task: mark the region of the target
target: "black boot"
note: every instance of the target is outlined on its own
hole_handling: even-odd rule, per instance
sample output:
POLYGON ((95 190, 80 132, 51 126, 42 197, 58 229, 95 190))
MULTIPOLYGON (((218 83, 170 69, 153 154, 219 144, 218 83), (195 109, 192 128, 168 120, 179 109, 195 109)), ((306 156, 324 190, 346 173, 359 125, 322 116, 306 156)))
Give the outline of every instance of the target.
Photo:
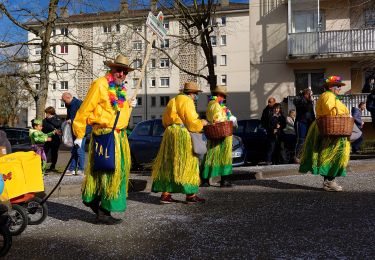
POLYGON ((228 180, 228 176, 221 176, 220 185, 220 187, 233 187, 233 184, 228 180))
POLYGON ((101 224, 112 225, 120 224, 123 220, 122 219, 114 218, 112 215, 111 217, 110 211, 107 210, 101 207, 99 207, 97 218, 97 222, 101 224))
POLYGON ((99 200, 95 199, 94 198, 91 202, 87 202, 83 201, 83 204, 88 207, 90 207, 93 212, 97 215, 98 214, 99 206, 99 200))
POLYGON ((203 179, 202 177, 200 187, 209 187, 210 186, 209 179, 203 179))

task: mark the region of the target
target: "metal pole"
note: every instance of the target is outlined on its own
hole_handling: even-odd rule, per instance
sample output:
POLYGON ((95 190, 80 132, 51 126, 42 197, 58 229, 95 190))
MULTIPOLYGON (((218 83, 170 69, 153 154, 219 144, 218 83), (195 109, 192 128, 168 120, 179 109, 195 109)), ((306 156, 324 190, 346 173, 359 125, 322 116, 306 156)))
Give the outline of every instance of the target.
POLYGON ((318 20, 318 31, 321 31, 320 15, 320 0, 317 0, 318 5, 317 3, 318 18, 317 16, 318 20))
POLYGON ((292 10, 291 6, 292 0, 288 0, 288 33, 291 34, 292 32, 292 17, 291 17, 292 15, 291 10, 292 10))

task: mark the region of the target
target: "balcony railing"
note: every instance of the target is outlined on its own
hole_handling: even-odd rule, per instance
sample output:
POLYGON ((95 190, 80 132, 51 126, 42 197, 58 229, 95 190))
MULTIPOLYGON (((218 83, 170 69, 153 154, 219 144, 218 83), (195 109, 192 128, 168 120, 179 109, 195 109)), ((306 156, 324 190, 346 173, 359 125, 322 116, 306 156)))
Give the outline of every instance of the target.
POLYGON ((363 52, 375 51, 375 28, 370 28, 366 29, 355 29, 331 31, 299 33, 293 33, 288 35, 288 55, 292 56, 295 55, 310 55, 329 54, 340 53, 363 52))
MULTIPOLYGON (((359 103, 362 102, 366 102, 366 101, 368 94, 364 93, 365 94, 356 94, 344 95, 340 95, 339 98, 347 107, 350 112, 352 107, 358 107, 359 103)), ((295 106, 293 102, 296 97, 297 96, 288 96, 288 110, 293 109, 295 109, 295 106)), ((371 120, 371 116, 370 111, 366 110, 362 113, 362 119, 364 119, 367 121, 371 120)), ((319 95, 313 95, 314 101, 318 100, 319 95)))

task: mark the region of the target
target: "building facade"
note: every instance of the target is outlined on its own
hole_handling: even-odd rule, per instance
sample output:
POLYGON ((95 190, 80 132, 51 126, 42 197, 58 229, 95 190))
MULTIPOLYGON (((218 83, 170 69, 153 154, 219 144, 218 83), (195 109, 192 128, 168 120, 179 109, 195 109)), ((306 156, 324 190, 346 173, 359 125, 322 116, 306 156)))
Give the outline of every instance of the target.
MULTIPOLYGON (((147 15, 150 10, 129 10, 127 2, 121 1, 119 11, 87 14, 69 15, 64 9, 60 14, 60 18, 53 33, 52 43, 54 43, 52 51, 50 85, 47 106, 55 106, 57 114, 63 116, 67 114, 60 95, 67 90, 79 98, 84 99, 92 81, 96 78, 104 75, 107 69, 103 64, 104 60, 114 59, 117 54, 121 53, 129 57, 132 62, 131 66, 140 69, 129 74, 127 80, 128 96, 132 97, 138 80, 148 41, 152 35, 145 25, 147 15)), ((239 118, 248 118, 250 113, 250 102, 249 47, 247 43, 249 38, 249 4, 234 4, 223 1, 220 7, 216 11, 215 16, 212 22, 217 25, 211 38, 218 84, 227 85, 229 90, 228 105, 239 118)), ((194 78, 183 72, 173 64, 171 59, 156 48, 152 48, 150 59, 147 65, 141 89, 138 96, 138 105, 132 112, 130 126, 143 120, 156 118, 160 118, 168 101, 177 94, 185 81, 196 80, 204 92, 197 105, 199 112, 204 113, 207 103, 206 97, 209 93, 209 86, 205 80, 194 78)), ((198 71, 205 63, 204 57, 198 47, 188 46, 181 43, 176 36, 181 35, 183 31, 177 20, 166 15, 164 19, 164 26, 167 30, 168 34, 164 41, 156 40, 155 46, 166 50, 171 58, 191 71, 198 71)), ((40 54, 40 49, 36 46, 30 48, 29 57, 30 61, 36 61, 40 54)), ((29 122, 35 115, 35 108, 30 108, 28 114, 29 122)), ((29 34, 29 40, 33 39, 35 35, 29 34)), ((151 7, 155 16, 158 11, 151 7)), ((31 84, 38 84, 37 79, 31 84)), ((36 63, 34 69, 38 69, 36 63)))
POLYGON ((251 97, 250 103, 251 109, 251 117, 259 117, 268 97, 273 96, 280 102, 286 97, 295 95, 305 88, 311 88, 316 95, 322 92, 321 86, 324 77, 331 74, 340 75, 346 84, 342 92, 348 94, 360 93, 367 78, 375 74, 375 1, 348 0, 251 0, 249 9, 250 15, 250 71, 251 85, 250 89, 251 97))

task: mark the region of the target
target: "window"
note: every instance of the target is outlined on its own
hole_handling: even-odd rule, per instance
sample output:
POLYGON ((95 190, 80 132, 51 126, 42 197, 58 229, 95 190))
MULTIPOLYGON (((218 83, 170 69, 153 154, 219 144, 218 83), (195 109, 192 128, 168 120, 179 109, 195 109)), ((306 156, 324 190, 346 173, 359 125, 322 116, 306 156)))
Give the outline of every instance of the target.
POLYGON ((133 88, 136 88, 137 84, 138 84, 139 78, 133 78, 133 88))
MULTIPOLYGON (((163 136, 164 130, 165 130, 163 126, 161 121, 155 121, 153 128, 152 135, 155 136, 163 136)), ((155 119, 155 116, 154 117, 155 119)))
POLYGON ((138 106, 142 106, 142 97, 137 97, 137 104, 138 106))
POLYGON ((164 48, 169 48, 169 39, 165 39, 161 42, 161 46, 159 47, 164 48))
POLYGON ((308 71, 299 70, 295 71, 295 83, 296 93, 298 93, 304 89, 309 88, 311 89, 314 94, 321 94, 323 90, 321 87, 324 81, 324 70, 314 70, 308 71))
POLYGON ((52 32, 52 36, 56 36, 56 29, 53 29, 52 32))
MULTIPOLYGON (((314 11, 299 11, 293 12, 292 23, 293 23, 292 28, 292 32, 294 33, 307 32, 314 32, 318 31, 318 23, 319 25, 318 17, 318 13, 315 9, 314 11)), ((325 26, 325 22, 324 13, 320 11, 320 19, 321 29, 324 30, 325 26)))
POLYGON ((103 50, 106 52, 108 52, 112 50, 112 43, 110 42, 104 42, 103 45, 103 50))
POLYGON ((227 55, 221 55, 221 64, 219 65, 223 66, 226 66, 227 64, 227 55))
POLYGON ((365 23, 365 27, 374 27, 375 25, 375 9, 368 9, 364 11, 365 23))
POLYGON ((35 55, 40 55, 41 53, 41 47, 36 47, 35 50, 35 55))
POLYGON ((151 59, 151 67, 149 68, 155 68, 156 66, 156 59, 151 59))
MULTIPOLYGON (((136 127, 135 131, 136 135, 141 136, 147 136, 151 134, 152 121, 145 121, 147 122, 143 122, 136 127)), ((133 116, 133 123, 136 124, 140 123, 142 120, 142 116, 133 116)))
POLYGON ((168 68, 169 66, 169 59, 167 58, 163 58, 161 59, 160 60, 160 68, 168 68))
POLYGON ((156 119, 156 116, 155 115, 151 115, 151 119, 156 119))
POLYGON ((111 26, 109 25, 104 25, 103 28, 103 32, 106 33, 110 33, 111 31, 111 26))
POLYGON ((40 64, 39 63, 35 63, 34 66, 34 71, 38 72, 39 70, 40 72, 40 64))
POLYGON ((142 25, 133 25, 133 30, 136 32, 141 32, 142 30, 142 25))
POLYGON ((217 64, 217 56, 215 55, 213 55, 213 63, 215 67, 217 64))
POLYGON ((55 54, 56 54, 56 46, 53 46, 52 49, 52 53, 55 54))
POLYGON ((226 39, 226 35, 221 35, 221 45, 224 46, 227 44, 226 39))
POLYGON ((68 36, 68 28, 61 28, 61 35, 68 36))
POLYGON ((60 81, 60 90, 68 90, 68 81, 60 81))
POLYGON ((60 108, 65 108, 66 106, 64 101, 62 100, 60 100, 60 108))
POLYGON ((140 41, 133 41, 133 50, 142 50, 142 42, 140 41))
POLYGON ((227 21, 227 20, 226 16, 222 16, 224 17, 221 17, 221 25, 224 26, 226 25, 227 21))
POLYGON ((52 85, 52 90, 56 90, 56 82, 53 82, 52 85))
POLYGON ((167 31, 169 28, 169 20, 164 20, 163 22, 163 26, 167 31))
POLYGON ((68 71, 68 63, 61 63, 60 66, 60 70, 63 71, 68 71))
POLYGON ((116 32, 118 32, 119 34, 120 30, 120 24, 116 24, 116 32))
POLYGON ((151 79, 151 88, 155 88, 156 86, 156 78, 154 77, 152 78, 151 79))
POLYGON ((210 36, 211 44, 212 46, 216 46, 217 44, 216 36, 210 36))
POLYGON ((151 97, 151 107, 155 107, 156 105, 156 97, 151 97))
POLYGON ((161 77, 160 80, 160 87, 165 87, 163 88, 169 87, 170 82, 170 78, 168 77, 161 77))
POLYGON ((142 60, 140 59, 135 59, 133 62, 133 67, 136 68, 141 68, 142 66, 142 60))
POLYGON ((167 105, 169 101, 169 96, 160 96, 160 106, 163 107, 167 106, 167 105))
POLYGON ((156 41, 153 41, 152 46, 152 48, 156 48, 156 41))
POLYGON ((227 75, 221 75, 221 85, 227 85, 227 75))
POLYGON ((59 46, 61 47, 60 52, 62 54, 68 54, 68 45, 67 44, 63 44, 59 46))
POLYGON ((210 18, 209 25, 214 26, 216 26, 217 25, 216 18, 210 18))
POLYGON ((35 84, 35 89, 38 90, 40 85, 39 84, 35 84))

